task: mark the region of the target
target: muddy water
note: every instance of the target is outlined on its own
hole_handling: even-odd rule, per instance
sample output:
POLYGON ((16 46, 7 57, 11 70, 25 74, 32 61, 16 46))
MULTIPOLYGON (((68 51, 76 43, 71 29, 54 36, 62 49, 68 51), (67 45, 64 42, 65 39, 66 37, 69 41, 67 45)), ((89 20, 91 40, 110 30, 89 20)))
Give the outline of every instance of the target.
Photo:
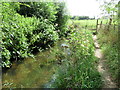
POLYGON ((35 54, 35 59, 31 58, 27 58, 24 60, 20 62, 14 63, 13 62, 12 68, 11 68, 5 73, 3 73, 2 80, 2 87, 5 88, 39 88, 44 87, 44 83, 45 84, 50 81, 50 80, 52 76, 55 72, 57 67, 58 67, 59 64, 57 64, 58 59, 56 57, 56 53, 58 53, 61 49, 61 52, 65 53, 67 52, 69 56, 70 53, 68 47, 65 42, 66 41, 60 41, 58 42, 57 42, 55 46, 51 49, 46 50, 42 52, 39 52, 36 56, 35 54), (64 45, 65 46, 68 48, 66 49, 65 49, 64 45), (62 46, 63 44, 64 46, 62 46))

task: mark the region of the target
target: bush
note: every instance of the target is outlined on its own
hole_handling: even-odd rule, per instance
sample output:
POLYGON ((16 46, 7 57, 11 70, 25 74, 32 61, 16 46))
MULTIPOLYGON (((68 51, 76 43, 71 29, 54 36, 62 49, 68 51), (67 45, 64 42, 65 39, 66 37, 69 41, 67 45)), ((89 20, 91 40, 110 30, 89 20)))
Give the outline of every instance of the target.
POLYGON ((47 2, 38 2, 40 3, 36 2, 23 2, 21 6, 19 7, 21 7, 19 11, 17 12, 20 13, 22 15, 32 17, 32 16, 36 16, 38 18, 43 19, 48 21, 46 22, 48 22, 53 25, 54 25, 56 31, 58 32, 59 36, 59 37, 66 36, 68 32, 67 26, 67 22, 69 18, 66 12, 67 12, 65 8, 65 3, 63 2, 58 2, 60 3, 56 2, 57 3, 49 2, 45 3, 47 2), (30 6, 23 5, 26 4, 30 6))
POLYGON ((51 23, 56 20, 56 16, 54 15, 59 11, 56 10, 57 6, 52 2, 22 2, 20 6, 20 10, 18 10, 18 14, 19 13, 22 15, 29 17, 35 16, 35 17, 46 20, 47 18, 48 22, 50 22, 51 23))
POLYGON ((70 17, 67 15, 67 11, 65 7, 65 3, 63 2, 59 2, 61 3, 56 3, 54 4, 58 6, 57 11, 58 11, 56 15, 57 18, 56 19, 54 23, 55 23, 56 30, 58 33, 60 38, 61 37, 67 36, 70 30, 68 28, 68 22, 67 22, 70 17))
MULTIPOLYGON (((2 66, 5 67, 9 67, 11 62, 11 61, 21 59, 32 55, 31 53, 35 48, 39 49, 41 48, 41 44, 43 44, 43 47, 46 44, 50 44, 47 42, 56 42, 54 41, 58 40, 58 35, 53 24, 49 23, 52 21, 52 17, 51 16, 50 20, 42 18, 36 18, 35 16, 31 17, 26 17, 17 13, 16 11, 20 9, 20 7, 21 3, 17 2, 10 2, 8 3, 2 3, 2 9, 3 7, 2 14, 2 27, 1 25, 2 31, 2 37, 3 35, 2 42, 2 47, 3 51, 1 52, 2 56, 2 66)), ((49 10, 50 8, 52 6, 49 6, 49 10)), ((47 10, 46 13, 48 12, 47 10)), ((51 3, 50 5, 52 5, 51 3)), ((44 4, 43 5, 44 7, 44 4)))

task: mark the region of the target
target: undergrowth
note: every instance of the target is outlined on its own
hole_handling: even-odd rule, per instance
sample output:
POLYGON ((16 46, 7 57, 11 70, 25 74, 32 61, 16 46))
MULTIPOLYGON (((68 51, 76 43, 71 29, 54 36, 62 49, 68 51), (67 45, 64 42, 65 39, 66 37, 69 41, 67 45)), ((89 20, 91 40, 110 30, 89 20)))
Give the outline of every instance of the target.
POLYGON ((34 53, 36 53, 42 49, 44 49, 49 46, 51 46, 59 39, 63 36, 67 36, 67 31, 68 33, 67 26, 67 22, 68 16, 66 15, 64 15, 64 9, 65 5, 64 3, 60 3, 46 2, 3 2, 1 3, 2 13, 1 11, 2 22, 0 27, 1 29, 1 35, 2 37, 0 46, 2 50, 0 51, 2 59, 1 63, 0 64, 3 68, 9 68, 11 67, 13 62, 15 61, 22 60, 30 56, 34 57, 34 53))
POLYGON ((60 65, 56 73, 54 74, 52 79, 51 82, 46 85, 47 87, 56 88, 56 87, 59 88, 100 88, 102 84, 101 77, 99 73, 96 68, 95 63, 96 59, 97 60, 94 55, 94 48, 93 44, 94 46, 92 38, 92 33, 85 30, 81 30, 81 32, 77 27, 74 31, 73 29, 72 32, 68 38, 70 38, 66 41, 72 46, 69 47, 71 51, 70 55, 69 56, 64 58, 64 62, 60 65))
POLYGON ((119 71, 118 64, 118 45, 119 47, 118 42, 118 30, 115 30, 111 29, 108 31, 104 29, 100 29, 102 30, 99 30, 98 36, 98 40, 101 46, 102 50, 104 56, 107 61, 106 63, 108 67, 110 72, 111 72, 113 78, 116 82, 117 84, 118 82, 117 83, 119 76, 118 75, 119 71))

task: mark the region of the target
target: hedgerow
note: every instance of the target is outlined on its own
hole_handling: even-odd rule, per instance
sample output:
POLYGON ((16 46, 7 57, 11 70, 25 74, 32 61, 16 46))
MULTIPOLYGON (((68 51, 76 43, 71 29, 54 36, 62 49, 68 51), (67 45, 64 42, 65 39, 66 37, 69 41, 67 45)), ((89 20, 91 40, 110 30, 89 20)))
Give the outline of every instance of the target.
POLYGON ((58 6, 56 5, 52 2, 48 3, 42 2, 29 2, 25 3, 13 2, 2 2, 2 23, 1 27, 2 31, 2 46, 1 44, 2 49, 1 53, 2 59, 2 66, 5 67, 10 67, 12 61, 17 60, 19 60, 25 58, 29 56, 33 56, 32 53, 35 49, 41 49, 42 46, 45 46, 51 42, 53 43, 57 40, 59 39, 59 35, 57 31, 56 30, 55 21, 57 17, 56 16, 58 6))

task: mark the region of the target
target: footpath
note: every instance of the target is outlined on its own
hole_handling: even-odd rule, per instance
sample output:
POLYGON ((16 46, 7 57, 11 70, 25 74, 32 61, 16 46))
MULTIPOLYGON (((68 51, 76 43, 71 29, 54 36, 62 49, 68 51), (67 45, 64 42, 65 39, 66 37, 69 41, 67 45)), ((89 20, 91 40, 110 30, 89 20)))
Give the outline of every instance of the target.
POLYGON ((99 73, 101 74, 103 83, 103 88, 102 86, 103 90, 105 88, 117 88, 116 84, 114 83, 112 78, 109 72, 108 71, 108 67, 107 69, 105 62, 107 61, 103 58, 105 57, 103 56, 99 45, 97 41, 97 36, 95 35, 93 35, 93 38, 96 50, 95 51, 95 55, 98 59, 99 57, 99 60, 97 68, 99 73))

